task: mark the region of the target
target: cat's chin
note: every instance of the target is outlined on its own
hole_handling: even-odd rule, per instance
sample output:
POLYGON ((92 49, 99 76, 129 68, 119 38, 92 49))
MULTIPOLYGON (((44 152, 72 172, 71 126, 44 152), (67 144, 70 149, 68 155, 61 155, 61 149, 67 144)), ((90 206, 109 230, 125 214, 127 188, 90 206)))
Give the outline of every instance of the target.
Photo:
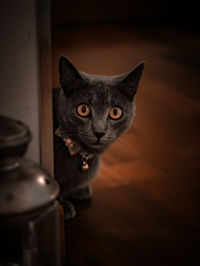
POLYGON ((103 147, 104 145, 105 144, 98 142, 93 143, 89 144, 92 148, 99 149, 103 147))
POLYGON ((106 145, 102 143, 94 143, 90 144, 92 143, 86 143, 88 144, 84 144, 82 145, 85 150, 91 153, 101 153, 105 151, 108 146, 109 145, 106 145))

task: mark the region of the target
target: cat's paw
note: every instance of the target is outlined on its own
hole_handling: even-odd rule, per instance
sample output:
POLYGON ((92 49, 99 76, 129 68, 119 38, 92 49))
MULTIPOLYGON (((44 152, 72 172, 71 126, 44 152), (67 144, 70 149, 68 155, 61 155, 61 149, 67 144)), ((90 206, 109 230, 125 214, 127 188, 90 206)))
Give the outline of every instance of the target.
POLYGON ((72 193, 71 193, 70 197, 77 200, 85 200, 91 198, 92 193, 92 189, 90 185, 88 185, 84 187, 75 191, 72 193))
POLYGON ((72 203, 68 201, 64 200, 63 200, 60 202, 63 207, 64 213, 64 218, 65 220, 69 220, 73 218, 76 214, 75 208, 74 207, 72 203))

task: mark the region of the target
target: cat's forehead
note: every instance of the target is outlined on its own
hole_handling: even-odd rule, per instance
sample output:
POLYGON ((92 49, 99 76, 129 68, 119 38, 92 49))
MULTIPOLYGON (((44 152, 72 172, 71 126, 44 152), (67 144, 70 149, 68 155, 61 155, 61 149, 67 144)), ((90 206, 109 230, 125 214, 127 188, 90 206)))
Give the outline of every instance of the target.
POLYGON ((111 85, 109 84, 104 83, 106 82, 100 81, 95 80, 93 81, 87 82, 86 86, 85 86, 83 95, 81 96, 91 104, 95 106, 96 105, 110 105, 114 96, 113 93, 113 89, 111 85))
POLYGON ((118 99, 118 94, 116 91, 115 87, 115 83, 112 77, 100 75, 87 75, 87 76, 86 80, 85 78, 86 86, 85 96, 88 97, 89 101, 92 105, 101 105, 108 106, 114 103, 117 97, 118 99))
POLYGON ((81 102, 90 104, 92 106, 99 108, 105 106, 105 107, 109 107, 112 105, 122 105, 124 96, 118 88, 117 84, 118 84, 117 76, 94 75, 83 73, 81 72, 83 79, 82 81, 79 81, 74 84, 73 94, 74 102, 76 104, 81 102))

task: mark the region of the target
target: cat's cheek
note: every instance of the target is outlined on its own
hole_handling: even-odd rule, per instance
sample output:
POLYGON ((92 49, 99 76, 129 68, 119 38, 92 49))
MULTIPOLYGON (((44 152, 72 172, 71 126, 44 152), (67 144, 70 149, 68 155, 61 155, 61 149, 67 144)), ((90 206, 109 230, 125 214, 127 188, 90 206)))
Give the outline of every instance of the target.
POLYGON ((113 130, 117 130, 122 127, 123 127, 124 123, 125 125, 124 120, 123 118, 123 120, 121 119, 119 120, 112 120, 114 121, 110 122, 110 125, 113 130))
POLYGON ((87 132, 88 133, 89 133, 91 126, 91 122, 89 118, 82 118, 84 119, 80 119, 78 123, 78 126, 82 128, 82 130, 87 132))
POLYGON ((113 131, 117 139, 119 137, 123 134, 123 132, 127 130, 128 127, 129 129, 130 121, 127 119, 121 119, 123 120, 118 120, 114 122, 116 123, 112 123, 111 128, 112 126, 112 131, 113 131))
POLYGON ((81 118, 78 114, 74 113, 73 112, 73 116, 72 114, 70 118, 71 120, 72 122, 73 120, 74 124, 79 125, 84 125, 87 121, 86 122, 87 118, 81 118))
POLYGON ((89 118, 82 118, 76 117, 73 122, 76 127, 79 130, 77 131, 85 132, 86 135, 89 135, 91 131, 91 122, 89 118))

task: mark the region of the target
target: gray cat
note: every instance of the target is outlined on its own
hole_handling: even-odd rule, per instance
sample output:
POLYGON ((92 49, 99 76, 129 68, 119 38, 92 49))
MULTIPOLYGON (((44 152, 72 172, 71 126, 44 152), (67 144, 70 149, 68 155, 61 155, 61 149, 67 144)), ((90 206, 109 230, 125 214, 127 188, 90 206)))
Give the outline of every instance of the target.
POLYGON ((121 75, 115 76, 91 75, 78 71, 70 61, 65 56, 61 56, 59 63, 59 68, 61 89, 54 89, 54 159, 55 177, 60 185, 61 190, 59 199, 64 209, 66 220, 70 219, 75 216, 75 210, 70 200, 72 198, 80 200, 90 198, 92 191, 89 181, 97 175, 99 166, 99 160, 102 153, 125 131, 130 127, 134 116, 134 97, 137 91, 138 85, 144 66, 144 61, 129 72, 121 75))

